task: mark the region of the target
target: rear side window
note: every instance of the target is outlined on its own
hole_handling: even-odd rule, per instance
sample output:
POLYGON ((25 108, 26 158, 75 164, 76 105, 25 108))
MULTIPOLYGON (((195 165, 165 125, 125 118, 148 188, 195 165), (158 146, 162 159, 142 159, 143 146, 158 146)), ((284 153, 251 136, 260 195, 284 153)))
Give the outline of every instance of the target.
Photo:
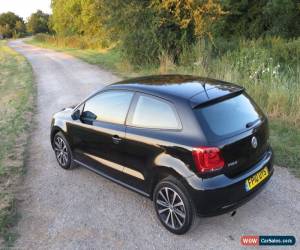
POLYGON ((124 124, 133 94, 132 92, 124 91, 107 91, 99 94, 87 100, 84 106, 84 110, 82 116, 87 122, 91 123, 96 120, 96 121, 100 121, 113 123, 120 124, 124 124))
POLYGON ((180 124, 175 108, 172 107, 172 104, 159 98, 157 98, 141 95, 138 100, 134 111, 130 125, 138 127, 148 128, 165 129, 180 129, 180 124))
POLYGON ((246 95, 242 94, 225 100, 205 107, 196 108, 195 113, 205 133, 210 137, 209 140, 216 140, 224 138, 246 129, 248 125, 256 121, 262 117, 262 114, 258 107, 246 96, 246 95))

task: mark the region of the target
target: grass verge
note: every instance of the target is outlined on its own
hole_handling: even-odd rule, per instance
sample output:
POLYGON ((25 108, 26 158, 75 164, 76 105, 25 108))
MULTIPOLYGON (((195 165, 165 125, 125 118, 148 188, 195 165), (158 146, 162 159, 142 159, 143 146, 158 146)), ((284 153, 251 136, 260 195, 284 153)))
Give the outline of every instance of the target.
POLYGON ((11 246, 16 236, 12 231, 12 227, 18 219, 15 194, 21 177, 24 171, 24 164, 25 150, 28 138, 30 126, 32 119, 35 89, 34 89, 32 69, 30 65, 25 58, 7 46, 7 41, 0 41, 0 142, 1 140, 0 148, 0 246, 3 245, 7 247, 11 246))
POLYGON ((120 62, 121 55, 120 51, 116 49, 106 50, 86 49, 82 49, 63 47, 58 47, 54 45, 43 42, 38 41, 37 39, 33 38, 34 39, 26 40, 26 43, 40 47, 45 48, 52 49, 56 51, 61 52, 67 53, 76 57, 91 64, 98 65, 115 73, 121 75, 125 76, 125 74, 127 70, 126 69, 122 70, 121 71, 120 65, 117 63, 120 62))
POLYGON ((271 119, 270 124, 270 138, 271 144, 275 153, 275 163, 280 166, 288 167, 296 176, 300 178, 300 129, 289 125, 279 120, 271 119))
MULTIPOLYGON (((172 61, 167 58, 169 57, 162 57, 160 66, 154 66, 144 67, 138 70, 133 68, 122 56, 120 52, 116 49, 107 50, 107 51, 92 49, 87 49, 69 48, 65 46, 56 47, 60 45, 43 41, 34 38, 27 41, 30 44, 45 48, 48 48, 67 53, 83 60, 89 63, 101 66, 115 73, 124 78, 142 75, 165 73, 185 73, 206 76, 207 72, 202 72, 194 71, 191 67, 181 66, 175 66, 172 61)), ((270 140, 275 153, 275 164, 289 168, 296 176, 300 177, 300 131, 298 119, 285 119, 284 111, 280 112, 277 111, 278 107, 276 102, 274 106, 270 101, 269 105, 272 105, 271 109, 269 111, 270 123, 270 140), (275 112, 273 109, 275 106, 275 112)), ((269 91, 268 87, 261 84, 251 85, 250 84, 245 86, 250 93, 259 103, 261 107, 269 108, 264 103, 265 97, 263 94, 269 91)), ((230 74, 231 70, 225 71, 226 75, 216 74, 211 77, 213 77, 235 82, 234 74, 230 74)), ((294 89, 295 99, 298 98, 298 102, 300 101, 299 90, 294 89)), ((279 100, 280 102, 280 96, 276 95, 272 97, 274 101, 279 100)), ((280 89, 276 89, 278 94, 282 93, 280 89)), ((221 63, 217 66, 222 66, 222 61, 221 63)), ((297 115, 300 108, 298 106, 297 115)))

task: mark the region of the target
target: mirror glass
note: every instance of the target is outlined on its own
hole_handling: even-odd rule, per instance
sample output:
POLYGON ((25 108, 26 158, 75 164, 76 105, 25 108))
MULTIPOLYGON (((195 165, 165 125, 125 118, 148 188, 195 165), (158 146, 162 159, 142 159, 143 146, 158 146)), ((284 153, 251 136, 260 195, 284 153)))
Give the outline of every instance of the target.
POLYGON ((78 120, 80 117, 80 109, 77 109, 76 112, 75 110, 71 116, 73 120, 78 120))

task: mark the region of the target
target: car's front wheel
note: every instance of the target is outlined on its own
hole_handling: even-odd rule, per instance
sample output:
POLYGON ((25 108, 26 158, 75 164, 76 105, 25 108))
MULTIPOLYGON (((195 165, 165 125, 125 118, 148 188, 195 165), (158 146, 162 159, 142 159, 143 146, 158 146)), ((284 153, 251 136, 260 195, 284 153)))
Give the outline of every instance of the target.
POLYGON ((62 168, 66 169, 70 169, 72 166, 72 153, 69 145, 64 135, 60 132, 56 133, 53 139, 53 146, 56 158, 58 163, 62 168))
POLYGON ((153 197, 154 205, 157 215, 162 224, 171 232, 177 234, 184 234, 189 230, 193 223, 195 216, 195 209, 186 189, 183 184, 176 179, 172 177, 173 178, 167 178, 161 181, 155 188, 153 197))

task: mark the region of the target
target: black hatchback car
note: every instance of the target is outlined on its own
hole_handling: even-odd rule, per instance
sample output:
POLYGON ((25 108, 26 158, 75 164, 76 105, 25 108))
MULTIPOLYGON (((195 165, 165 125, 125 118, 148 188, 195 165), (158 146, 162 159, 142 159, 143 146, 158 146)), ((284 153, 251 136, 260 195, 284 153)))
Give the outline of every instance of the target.
POLYGON ((217 80, 181 75, 163 75, 132 79, 112 84, 95 93, 73 108, 67 108, 54 115, 51 126, 51 142, 59 165, 65 169, 70 169, 75 163, 83 166, 113 181, 152 199, 158 218, 168 230, 176 234, 182 234, 188 231, 196 215, 209 216, 231 211, 250 199, 260 191, 273 174, 273 155, 268 139, 268 119, 241 86, 217 80))

